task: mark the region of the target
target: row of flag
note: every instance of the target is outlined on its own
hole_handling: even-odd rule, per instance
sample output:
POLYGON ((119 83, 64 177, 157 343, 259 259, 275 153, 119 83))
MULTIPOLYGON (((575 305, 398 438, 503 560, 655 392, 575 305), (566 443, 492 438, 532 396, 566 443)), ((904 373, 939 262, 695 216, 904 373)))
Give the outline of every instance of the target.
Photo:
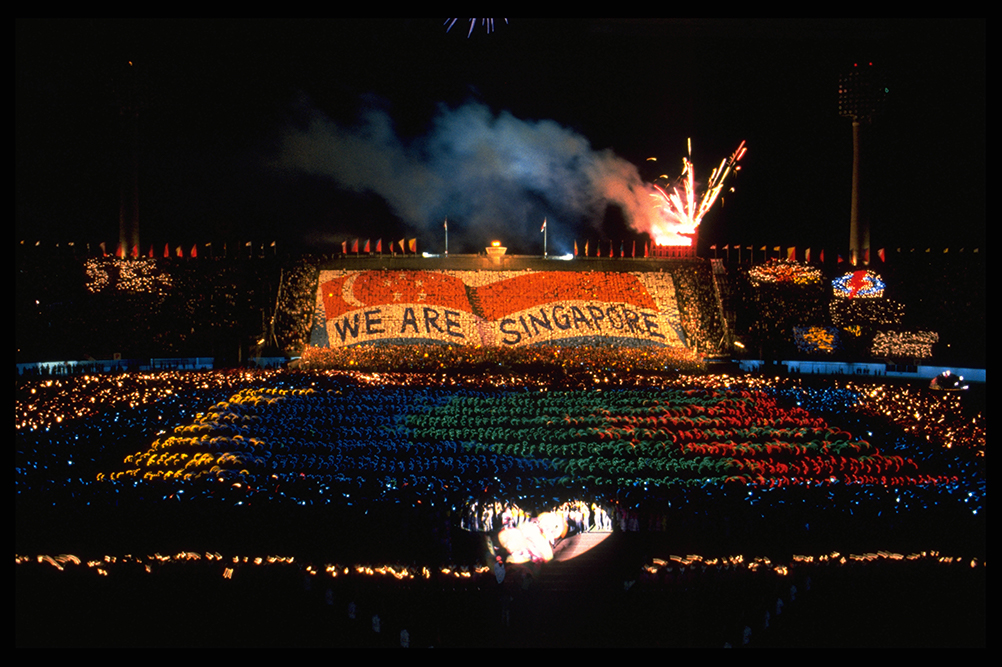
MULTIPOLYGON (((825 250, 821 249, 815 254, 810 247, 799 251, 797 247, 767 246, 757 247, 727 244, 722 246, 712 245, 708 248, 717 256, 718 251, 725 251, 729 257, 731 251, 739 252, 739 258, 744 251, 751 253, 750 259, 754 257, 754 253, 761 252, 766 259, 772 258, 777 259, 784 258, 789 261, 817 262, 823 264, 825 260, 825 250)), ((574 240, 574 256, 615 257, 638 257, 637 242, 633 240, 628 252, 623 240, 616 255, 614 242, 610 240, 606 250, 605 241, 595 241, 596 254, 590 252, 590 241, 586 240, 583 245, 583 250, 579 250, 579 242, 574 240)), ((371 240, 354 239, 350 246, 347 240, 342 242, 342 254, 381 254, 383 250, 383 239, 376 240, 374 247, 371 240)), ((175 246, 172 250, 169 244, 165 244, 161 255, 151 246, 145 256, 152 259, 158 257, 198 258, 198 244, 193 245, 186 254, 182 246, 175 246)), ((417 238, 388 242, 387 247, 390 254, 417 254, 417 238)), ((859 258, 855 253, 837 254, 837 264, 848 262, 855 265, 861 261, 865 264, 870 264, 870 249, 864 249, 859 258)), ((128 253, 120 243, 114 253, 114 257, 138 259, 141 255, 139 245, 134 246, 128 253)), ((649 243, 644 242, 641 257, 648 258, 653 253, 660 256, 649 243)), ((876 250, 876 259, 886 263, 886 248, 876 250)), ((109 257, 106 242, 101 242, 99 246, 102 256, 109 257)), ((253 250, 255 243, 248 241, 244 246, 253 250)), ((223 243, 222 256, 227 256, 227 244, 223 243)), ((203 244, 211 254, 212 243, 203 244)), ((273 240, 267 247, 274 249, 277 243, 273 240)), ((950 248, 942 248, 941 253, 948 253, 950 248)), ((926 248, 924 252, 932 252, 932 248, 926 248)), ((896 252, 901 253, 902 249, 897 247, 896 252)), ((959 252, 963 253, 965 249, 960 247, 959 252)), ((980 252, 977 247, 972 252, 980 252)))
MULTIPOLYGON (((181 258, 187 257, 194 258, 198 258, 198 244, 193 245, 186 256, 182 246, 177 246, 172 250, 169 244, 165 244, 163 249, 162 258, 176 257, 181 258)), ((122 259, 128 258, 137 259, 141 256, 139 245, 134 245, 131 250, 127 252, 124 246, 119 244, 113 256, 122 259)), ((155 248, 152 244, 145 256, 152 259, 157 257, 159 253, 155 252, 155 248)), ((107 247, 105 242, 101 242, 99 246, 102 256, 108 257, 107 247)), ((249 241, 244 244, 244 246, 253 250, 254 246, 253 242, 249 241)), ((227 244, 223 243, 223 257, 227 252, 227 244)), ((276 242, 272 241, 269 247, 276 248, 276 242)), ((206 243, 204 247, 211 249, 212 243, 206 243)))
MULTIPOLYGON (((586 240, 583 245, 580 254, 587 257, 593 256, 598 257, 616 257, 614 241, 610 240, 608 243, 608 250, 605 251, 605 241, 596 241, 594 246, 596 254, 592 255, 590 249, 590 241, 586 240)), ((636 240, 633 240, 628 254, 624 241, 620 241, 619 257, 637 257, 637 245, 636 240)), ((645 242, 642 249, 642 257, 646 258, 650 256, 651 248, 649 243, 645 242)), ((574 240, 574 256, 579 256, 579 245, 577 240, 574 240)))
MULTIPOLYGON (((379 254, 383 253, 383 239, 376 239, 374 247, 370 238, 366 239, 363 244, 360 239, 356 238, 349 247, 349 241, 346 240, 342 242, 342 254, 367 254, 374 253, 379 254)), ((405 254, 409 253, 413 254, 417 254, 417 238, 410 239, 402 239, 398 241, 391 241, 387 244, 388 250, 391 254, 405 254)))
MULTIPOLYGON (((837 262, 842 263, 848 261, 854 265, 862 261, 865 265, 870 263, 870 251, 867 247, 859 257, 854 250, 846 255, 837 254, 837 262)), ((825 260, 825 254, 824 249, 819 250, 817 254, 812 254, 812 248, 807 248, 799 255, 803 262, 810 263, 816 261, 823 264, 825 260)), ((727 252, 729 257, 731 251, 737 251, 740 255, 743 251, 756 252, 754 246, 729 245, 722 245, 719 249, 727 252)), ((798 250, 796 246, 785 248, 785 259, 789 261, 798 261, 798 250)), ((784 249, 780 246, 772 246, 771 251, 775 253, 774 258, 778 259, 784 257, 784 249)), ((880 248, 876 254, 880 262, 886 262, 886 249, 880 248)), ((762 252, 767 259, 771 249, 767 246, 761 246, 757 251, 762 252)), ((716 256, 718 249, 718 245, 711 245, 710 250, 714 251, 714 256, 716 256)))

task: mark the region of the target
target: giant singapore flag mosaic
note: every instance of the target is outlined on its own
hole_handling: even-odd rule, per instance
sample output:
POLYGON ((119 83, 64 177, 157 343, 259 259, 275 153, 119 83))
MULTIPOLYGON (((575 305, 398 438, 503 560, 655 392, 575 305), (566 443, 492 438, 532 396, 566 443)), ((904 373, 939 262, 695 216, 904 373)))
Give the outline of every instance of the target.
POLYGON ((340 347, 362 344, 450 343, 463 345, 518 346, 552 343, 563 345, 610 343, 633 346, 641 345, 684 346, 673 280, 668 273, 575 272, 552 271, 488 272, 476 271, 363 271, 329 270, 320 272, 312 343, 319 346, 340 347))

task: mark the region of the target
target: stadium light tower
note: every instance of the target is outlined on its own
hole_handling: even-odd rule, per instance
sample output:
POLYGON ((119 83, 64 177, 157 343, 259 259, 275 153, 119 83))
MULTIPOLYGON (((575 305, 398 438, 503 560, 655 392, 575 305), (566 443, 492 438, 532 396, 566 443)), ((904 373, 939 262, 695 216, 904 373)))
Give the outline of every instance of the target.
POLYGON ((139 198, 138 194, 139 144, 139 116, 144 104, 144 87, 133 61, 126 61, 118 70, 114 78, 114 92, 115 102, 121 121, 121 142, 122 146, 121 167, 119 231, 119 246, 128 257, 133 248, 138 248, 140 242, 139 231, 139 198))
POLYGON ((870 229, 868 216, 860 214, 861 131, 863 124, 869 125, 878 113, 882 111, 888 90, 878 77, 872 62, 867 63, 854 63, 853 68, 839 77, 839 115, 852 118, 853 138, 853 162, 850 225, 850 247, 851 261, 855 266, 861 258, 864 264, 869 264, 868 251, 870 247, 870 229))

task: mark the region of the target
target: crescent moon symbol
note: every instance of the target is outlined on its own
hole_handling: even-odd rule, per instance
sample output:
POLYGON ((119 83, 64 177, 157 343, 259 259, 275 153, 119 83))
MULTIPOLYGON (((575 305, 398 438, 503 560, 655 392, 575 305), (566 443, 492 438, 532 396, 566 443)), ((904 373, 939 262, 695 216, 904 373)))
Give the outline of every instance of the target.
POLYGON ((351 306, 362 307, 366 304, 357 300, 354 296, 354 284, 360 273, 354 273, 344 282, 342 290, 342 299, 351 306))

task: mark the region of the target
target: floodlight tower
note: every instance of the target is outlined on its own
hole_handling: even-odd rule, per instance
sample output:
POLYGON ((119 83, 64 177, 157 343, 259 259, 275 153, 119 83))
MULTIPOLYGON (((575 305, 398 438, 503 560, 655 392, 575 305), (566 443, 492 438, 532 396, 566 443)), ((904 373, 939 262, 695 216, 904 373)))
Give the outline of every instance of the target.
POLYGON ((853 138, 853 162, 850 225, 850 250, 851 260, 854 265, 861 259, 864 264, 869 264, 868 251, 870 247, 870 229, 868 217, 860 215, 861 130, 863 125, 869 125, 877 114, 882 111, 888 90, 883 83, 879 81, 872 62, 867 63, 854 63, 853 68, 839 77, 839 115, 852 118, 853 138))
POLYGON ((125 61, 115 74, 113 86, 115 102, 121 121, 121 152, 119 238, 119 246, 127 256, 139 246, 139 205, 138 182, 139 156, 139 114, 144 105, 143 85, 133 61, 125 61))

